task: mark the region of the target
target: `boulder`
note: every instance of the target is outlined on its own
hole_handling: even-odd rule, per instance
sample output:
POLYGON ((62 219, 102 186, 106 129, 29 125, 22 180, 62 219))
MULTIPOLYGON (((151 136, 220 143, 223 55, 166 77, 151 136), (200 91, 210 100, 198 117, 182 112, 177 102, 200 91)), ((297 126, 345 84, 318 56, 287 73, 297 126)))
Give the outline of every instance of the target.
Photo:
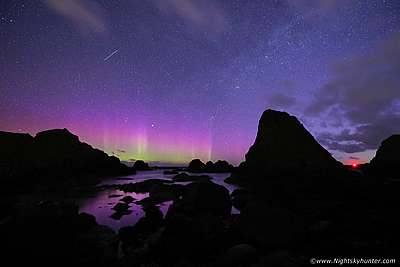
POLYGON ((204 163, 199 159, 194 159, 189 163, 188 168, 187 167, 188 172, 195 173, 204 173, 206 171, 206 167, 204 163))
POLYGON ((260 119, 256 139, 245 156, 245 162, 241 163, 237 169, 226 182, 243 183, 261 182, 266 179, 287 177, 300 178, 304 179, 310 177, 333 176, 343 172, 343 165, 334 159, 329 152, 324 149, 294 116, 290 116, 288 113, 271 110, 266 110, 260 119))
POLYGON ((249 191, 248 191, 244 189, 235 189, 231 194, 231 200, 233 207, 234 207, 238 210, 242 210, 250 201, 251 196, 250 195, 249 191))
POLYGON ((98 225, 74 237, 73 240, 74 249, 78 255, 82 253, 82 256, 71 260, 74 264, 69 266, 109 266, 114 263, 117 259, 117 255, 118 239, 115 233, 111 228, 102 225, 98 225))
POLYGON ((214 162, 213 171, 209 171, 207 172, 222 173, 228 173, 234 171, 235 167, 234 167, 226 161, 220 160, 218 160, 215 164, 214 162))
POLYGON ((175 200, 168 210, 167 217, 170 217, 179 212, 192 217, 199 214, 206 213, 211 213, 217 216, 230 217, 232 205, 230 200, 229 191, 225 187, 215 184, 207 178, 198 180, 187 185, 183 189, 183 194, 181 199, 175 200))
POLYGON ((159 209, 157 206, 152 205, 148 205, 143 207, 144 213, 145 211, 145 216, 139 219, 139 220, 134 226, 130 226, 122 227, 119 231, 119 238, 122 243, 121 247, 125 256, 133 254, 138 250, 144 250, 139 248, 144 246, 149 237, 157 231, 157 229, 164 225, 163 213, 159 209))
POLYGON ((115 210, 115 213, 114 213, 109 217, 115 220, 118 220, 122 218, 122 216, 131 214, 132 212, 132 210, 128 210, 129 206, 130 207, 128 204, 119 202, 121 203, 117 203, 112 209, 115 210))
POLYGON ((164 230, 156 243, 152 248, 153 259, 158 263, 164 266, 174 266, 178 260, 183 259, 190 263, 200 264, 212 261, 226 249, 229 243, 228 232, 222 220, 218 217, 210 213, 205 213, 193 217, 189 217, 183 214, 176 214, 168 220, 164 230))
POLYGON ((254 247, 247 244, 239 244, 226 250, 221 257, 218 262, 218 266, 228 267, 245 266, 251 266, 252 264, 256 264, 259 260, 259 256, 255 248, 254 247))
POLYGON ((157 185, 153 185, 150 189, 149 194, 150 197, 162 202, 173 200, 175 199, 175 197, 172 193, 168 192, 164 186, 157 185))
POLYGON ((180 174, 173 176, 172 179, 174 182, 188 182, 195 181, 199 179, 205 179, 203 178, 209 179, 211 180, 212 178, 206 175, 202 175, 198 176, 194 175, 190 175, 186 173, 180 173, 180 174))
POLYGON ((369 168, 369 172, 373 177, 382 178, 391 178, 400 179, 400 134, 396 134, 389 137, 383 141, 378 149, 374 158, 370 161, 369 168))
POLYGON ((277 208, 274 208, 259 204, 255 202, 251 202, 244 207, 234 223, 233 228, 236 233, 237 237, 241 242, 249 244, 255 247, 260 252, 264 253, 279 249, 289 249, 294 248, 298 245, 303 233, 305 233, 305 227, 304 222, 293 213, 289 211, 277 208))
POLYGON ((134 201, 136 199, 130 196, 126 196, 124 197, 119 201, 126 202, 124 203, 128 204, 134 201))
POLYGON ((149 167, 148 163, 146 163, 142 160, 136 160, 134 164, 133 169, 137 171, 148 171, 153 170, 149 167))
POLYGON ((128 210, 128 209, 130 206, 128 204, 124 203, 117 203, 112 209, 118 212, 122 212, 128 210))

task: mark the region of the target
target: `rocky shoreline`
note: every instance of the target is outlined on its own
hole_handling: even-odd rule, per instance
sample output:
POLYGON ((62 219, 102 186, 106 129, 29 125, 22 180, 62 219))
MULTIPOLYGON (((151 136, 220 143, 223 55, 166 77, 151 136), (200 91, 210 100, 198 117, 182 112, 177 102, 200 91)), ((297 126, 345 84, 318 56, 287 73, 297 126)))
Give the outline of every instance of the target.
MULTIPOLYGON (((23 201, 20 205, 10 202, 17 198, 8 198, 8 203, 3 201, 4 210, 1 215, 0 232, 5 261, 21 266, 25 264, 39 264, 43 266, 251 266, 307 266, 311 259, 357 258, 396 259, 400 250, 400 236, 397 230, 400 220, 400 178, 397 173, 400 160, 400 135, 394 135, 383 142, 375 158, 355 171, 333 159, 304 128, 297 119, 283 112, 267 110, 261 117, 256 140, 246 155, 246 161, 233 170, 226 182, 238 184, 242 187, 230 193, 226 188, 215 183, 207 175, 176 174, 170 181, 153 179, 141 182, 119 185, 120 191, 135 192, 149 192, 149 197, 141 202, 145 215, 134 225, 121 228, 117 233, 105 226, 98 225, 93 216, 85 213, 79 213, 75 204, 57 200, 42 201, 40 194, 35 193, 37 198, 23 201), (165 218, 156 204, 165 201, 172 201, 165 218), (241 214, 231 214, 232 206, 239 210, 241 214), (174 184, 174 181, 188 181, 185 185, 174 184)), ((116 216, 124 216, 131 199, 121 199, 120 205, 115 205, 116 216)), ((194 173, 205 170, 207 165, 196 160, 190 166, 194 173)), ((229 164, 217 163, 225 168, 230 168, 229 164)), ((208 164, 210 170, 218 164, 208 164)))

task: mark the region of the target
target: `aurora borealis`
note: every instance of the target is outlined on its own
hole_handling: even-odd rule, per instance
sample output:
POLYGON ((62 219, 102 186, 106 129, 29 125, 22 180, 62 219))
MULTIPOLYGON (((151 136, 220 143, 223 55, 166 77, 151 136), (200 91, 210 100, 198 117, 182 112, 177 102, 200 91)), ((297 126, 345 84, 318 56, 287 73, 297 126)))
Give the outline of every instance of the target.
POLYGON ((244 155, 253 143, 257 132, 258 121, 263 111, 268 108, 285 111, 297 117, 311 133, 335 158, 344 163, 367 162, 373 157, 381 141, 400 130, 400 2, 388 0, 320 0, 221 1, 201 0, 39 0, 35 1, 8 0, 0 2, 0 131, 35 133, 56 128, 66 128, 85 142, 127 162, 141 159, 153 165, 164 164, 187 164, 193 157, 207 161, 226 160, 235 165, 244 160, 244 155))

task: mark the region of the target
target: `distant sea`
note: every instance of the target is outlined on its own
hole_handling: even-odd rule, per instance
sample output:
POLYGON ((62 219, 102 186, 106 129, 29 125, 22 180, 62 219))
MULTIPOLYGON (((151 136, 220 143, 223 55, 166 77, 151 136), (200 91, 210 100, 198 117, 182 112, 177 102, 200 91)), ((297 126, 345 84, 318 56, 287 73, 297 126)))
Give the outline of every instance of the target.
MULTIPOLYGON (((100 225, 104 225, 108 226, 118 233, 118 231, 121 227, 128 226, 133 226, 140 218, 144 216, 144 212, 141 205, 134 204, 135 202, 149 196, 149 193, 126 193, 117 189, 107 188, 93 191, 92 190, 90 195, 76 199, 75 202, 80 206, 80 212, 84 212, 95 216, 97 221, 100 225), (129 209, 133 212, 128 215, 124 215, 121 219, 117 220, 110 218, 110 217, 115 211, 111 209, 125 196, 130 196, 136 199, 135 201, 129 204, 129 209)), ((143 181, 149 179, 163 179, 170 180, 175 175, 165 175, 163 168, 150 171, 138 171, 136 175, 110 177, 98 184, 96 187, 133 183, 143 181)), ((238 187, 224 182, 224 179, 230 176, 230 173, 203 173, 213 178, 212 182, 223 186, 228 189, 230 193, 238 187)), ((165 216, 172 201, 168 201, 157 205, 165 216)), ((239 213, 239 211, 232 207, 232 213, 239 213)), ((178 184, 187 184, 191 182, 179 182, 178 184)), ((189 174, 192 175, 203 175, 201 174, 189 174)))

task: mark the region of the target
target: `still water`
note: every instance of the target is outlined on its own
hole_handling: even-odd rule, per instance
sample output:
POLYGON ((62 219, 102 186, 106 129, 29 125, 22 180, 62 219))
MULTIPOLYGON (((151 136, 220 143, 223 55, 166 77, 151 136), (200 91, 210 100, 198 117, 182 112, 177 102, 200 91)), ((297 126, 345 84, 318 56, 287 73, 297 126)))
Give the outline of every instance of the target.
MULTIPOLYGON (((126 193, 115 188, 107 188, 94 191, 89 196, 79 198, 76 201, 80 208, 80 212, 85 212, 94 215, 99 224, 108 226, 117 232, 121 227, 128 226, 133 226, 140 218, 144 216, 144 213, 140 205, 135 204, 135 202, 149 196, 149 193, 126 193), (120 220, 115 220, 110 217, 115 211, 111 209, 125 196, 131 196, 136 200, 129 204, 129 210, 133 212, 128 215, 124 215, 120 220)), ((116 185, 139 182, 149 179, 161 179, 170 180, 175 175, 168 175, 164 174, 162 168, 157 170, 147 171, 138 171, 136 175, 121 176, 108 178, 97 185, 99 187, 107 185, 116 185)), ((223 182, 231 173, 208 173, 213 179, 212 181, 217 184, 221 185, 228 189, 230 193, 235 189, 239 187, 223 182)), ((165 216, 169 206, 173 201, 168 201, 158 205, 165 216)), ((232 208, 232 213, 240 213, 234 208, 232 208)), ((175 184, 187 184, 190 182, 183 182, 175 184)))

